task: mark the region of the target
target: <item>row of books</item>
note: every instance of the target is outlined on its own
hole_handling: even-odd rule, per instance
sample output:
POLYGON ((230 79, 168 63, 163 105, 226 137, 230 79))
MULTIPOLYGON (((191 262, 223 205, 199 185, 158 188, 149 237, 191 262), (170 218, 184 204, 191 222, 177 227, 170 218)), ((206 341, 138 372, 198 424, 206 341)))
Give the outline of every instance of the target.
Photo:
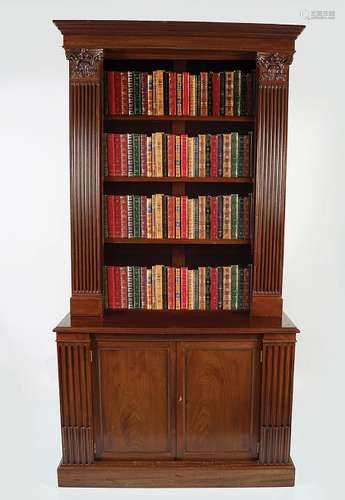
POLYGON ((107 195, 106 200, 107 217, 106 238, 124 238, 193 239, 250 239, 250 215, 251 197, 238 195, 200 196, 193 198, 160 194, 155 194, 151 197, 139 195, 107 195))
POLYGON ((138 71, 109 71, 107 75, 108 109, 109 114, 136 115, 159 115, 212 116, 231 115, 240 116, 253 114, 253 72, 244 72, 240 70, 215 72, 211 71, 194 74, 187 72, 181 72, 167 71, 159 69, 151 73, 138 71))
POLYGON ((236 265, 217 267, 199 267, 195 269, 189 269, 185 267, 172 267, 160 265, 156 265, 150 268, 135 266, 107 266, 104 273, 106 296, 106 308, 111 309, 142 309, 165 310, 227 310, 240 311, 249 309, 250 283, 250 267, 243 267, 236 265))
POLYGON ((160 132, 156 132, 151 135, 133 133, 107 134, 106 146, 107 150, 106 168, 105 175, 113 176, 186 177, 247 177, 252 175, 251 165, 252 145, 252 133, 242 134, 236 132, 220 134, 200 134, 196 136, 189 136, 185 134, 177 135, 160 132))

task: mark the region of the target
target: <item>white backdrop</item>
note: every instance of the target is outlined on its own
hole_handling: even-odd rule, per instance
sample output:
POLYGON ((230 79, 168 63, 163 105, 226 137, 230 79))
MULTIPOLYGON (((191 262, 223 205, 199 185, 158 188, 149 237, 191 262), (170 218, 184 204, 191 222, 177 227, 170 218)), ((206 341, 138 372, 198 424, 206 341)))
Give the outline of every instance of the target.
POLYGON ((345 28, 344 11, 340 0, 318 4, 308 0, 281 2, 271 0, 231 2, 227 0, 175 0, 171 2, 146 1, 68 0, 0 0, 1 71, 0 88, 1 112, 0 252, 1 308, 0 443, 1 497, 8 499, 42 500, 80 498, 176 498, 210 498, 321 499, 342 497, 344 433, 344 343, 343 311, 345 274, 343 262, 345 251, 343 214, 345 170, 344 139, 343 59, 340 49, 345 28), (62 38, 51 19, 112 19, 191 20, 308 24, 297 42, 295 60, 291 68, 285 258, 284 309, 302 330, 297 347, 292 453, 297 469, 295 489, 189 490, 105 490, 57 489, 55 470, 61 455, 55 343, 51 330, 68 310, 70 290, 68 134, 68 68, 62 48, 62 38), (302 9, 336 10, 336 20, 306 20, 299 15, 302 9))

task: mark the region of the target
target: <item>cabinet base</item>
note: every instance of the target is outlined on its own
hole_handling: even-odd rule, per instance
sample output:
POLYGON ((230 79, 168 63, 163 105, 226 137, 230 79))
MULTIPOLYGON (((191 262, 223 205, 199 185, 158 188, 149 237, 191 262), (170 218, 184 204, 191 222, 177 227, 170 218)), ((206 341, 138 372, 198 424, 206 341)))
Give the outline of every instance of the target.
POLYGON ((58 485, 65 487, 206 487, 289 487, 294 486, 295 474, 295 468, 293 462, 283 465, 264 465, 253 462, 225 463, 213 462, 145 461, 121 462, 103 461, 88 465, 58 465, 58 485))

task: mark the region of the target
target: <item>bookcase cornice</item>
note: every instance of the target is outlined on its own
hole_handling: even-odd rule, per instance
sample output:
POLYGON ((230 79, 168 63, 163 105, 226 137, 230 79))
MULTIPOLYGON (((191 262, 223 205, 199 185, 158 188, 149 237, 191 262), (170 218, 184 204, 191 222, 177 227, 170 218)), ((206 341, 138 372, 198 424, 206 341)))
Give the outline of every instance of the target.
POLYGON ((211 51, 238 50, 245 53, 255 50, 294 50, 294 42, 306 26, 300 25, 281 25, 246 23, 198 22, 154 21, 126 21, 122 20, 112 21, 58 20, 53 21, 64 37, 63 47, 67 48, 78 47, 93 48, 116 49, 124 48, 129 49, 150 50, 154 49, 179 50, 194 49, 211 51))

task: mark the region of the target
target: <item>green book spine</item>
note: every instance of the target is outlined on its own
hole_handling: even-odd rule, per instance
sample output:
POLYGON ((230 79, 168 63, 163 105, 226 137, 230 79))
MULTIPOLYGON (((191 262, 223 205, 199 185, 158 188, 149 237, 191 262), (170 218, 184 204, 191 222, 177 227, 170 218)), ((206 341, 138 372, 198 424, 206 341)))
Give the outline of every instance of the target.
POLYGON ((163 302, 163 309, 166 310, 168 309, 168 293, 167 274, 167 266, 163 266, 162 275, 163 284, 162 282, 163 302))
POLYGON ((133 134, 133 175, 136 176, 140 176, 141 169, 140 146, 140 134, 133 134))
POLYGON ((241 79, 240 102, 240 115, 243 116, 248 115, 248 81, 249 75, 242 72, 241 79))
POLYGON ((206 219, 205 223, 206 235, 206 239, 210 239, 211 235, 211 201, 210 196, 207 196, 206 199, 205 220, 206 219))
POLYGON ((206 143, 205 152, 205 164, 206 176, 209 177, 211 172, 211 168, 210 147, 210 143, 211 139, 210 138, 210 134, 206 134, 205 143, 206 143))
POLYGON ((244 295, 244 269, 243 267, 239 267, 238 276, 238 308, 239 310, 243 310, 244 308, 244 301, 243 303, 244 295))
POLYGON ((128 176, 133 176, 134 174, 134 165, 133 160, 134 162, 133 142, 133 134, 129 133, 128 135, 127 133, 127 156, 128 172, 128 176))
POLYGON ((208 72, 207 91, 207 102, 208 116, 212 116, 213 112, 213 104, 212 85, 212 76, 213 72, 208 72))
POLYGON ((222 177, 223 175, 223 134, 217 134, 217 173, 218 177, 222 177))
POLYGON ((239 198, 238 194, 232 194, 231 197, 231 238, 234 239, 238 239, 238 198, 239 198))
POLYGON ((168 238, 168 208, 167 210, 168 197, 167 195, 163 195, 162 211, 163 211, 162 215, 163 225, 163 237, 164 239, 168 238))
POLYGON ((241 114, 241 71, 239 70, 235 70, 234 73, 234 115, 236 116, 240 116, 241 114))
POLYGON ((133 217, 134 223, 134 228, 133 234, 134 232, 134 238, 140 238, 141 236, 141 219, 140 208, 141 204, 140 195, 134 195, 133 217))
POLYGON ((134 303, 133 276, 133 268, 132 266, 128 266, 127 269, 127 286, 128 296, 127 294, 128 300, 128 309, 133 309, 134 303))
POLYGON ((234 178, 239 176, 238 167, 238 138, 239 134, 237 132, 233 132, 232 134, 231 132, 231 174, 234 178))
POLYGON ((245 200, 243 196, 239 196, 238 199, 238 238, 240 239, 244 239, 245 235, 244 226, 244 202, 245 200))
POLYGON ((134 237, 133 220, 133 204, 134 206, 133 199, 133 195, 128 195, 127 198, 127 216, 128 234, 128 238, 132 238, 134 237))
POLYGON ((211 270, 209 266, 207 266, 205 270, 206 277, 205 280, 205 288, 206 306, 206 310, 210 310, 211 306, 211 297, 210 293, 211 281, 210 277, 211 273, 211 270))
POLYGON ((223 71, 221 72, 220 73, 220 113, 221 115, 225 115, 225 72, 223 71))
POLYGON ((217 306, 218 310, 222 310, 223 308, 223 267, 218 267, 217 270, 217 286, 218 284, 217 291, 217 306))
POLYGON ((238 265, 235 265, 231 266, 231 310, 237 310, 238 308, 238 265))
POLYGON ((103 269, 103 289, 104 305, 105 309, 108 309, 108 287, 107 270, 107 266, 104 266, 103 269))
POLYGON ((135 309, 139 309, 141 304, 140 297, 140 267, 134 265, 133 270, 133 287, 134 291, 133 298, 133 308, 135 309))
POLYGON ((134 114, 136 115, 140 115, 141 113, 141 96, 140 79, 140 75, 138 71, 134 71, 133 74, 134 104, 134 114))
POLYGON ((244 148, 245 136, 243 135, 239 135, 238 138, 238 176, 240 177, 244 175, 244 148))

